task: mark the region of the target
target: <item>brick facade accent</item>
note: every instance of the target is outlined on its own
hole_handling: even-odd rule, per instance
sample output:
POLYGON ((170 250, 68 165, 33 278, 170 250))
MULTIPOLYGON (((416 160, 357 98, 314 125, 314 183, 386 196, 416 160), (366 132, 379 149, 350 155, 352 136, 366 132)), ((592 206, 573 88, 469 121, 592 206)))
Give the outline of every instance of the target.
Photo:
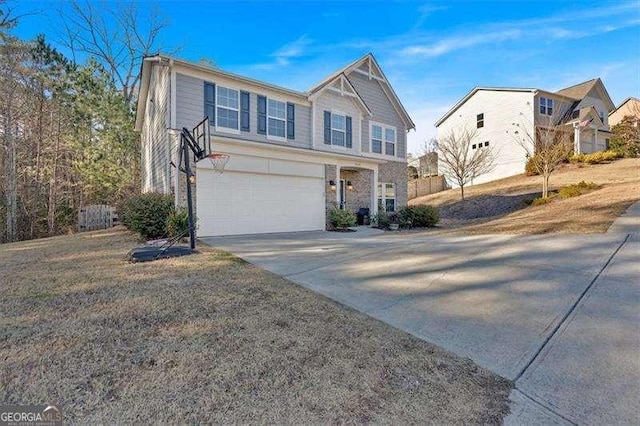
POLYGON ((379 166, 378 179, 379 182, 392 183, 396 183, 396 210, 406 206, 408 201, 407 194, 408 190, 407 179, 407 164, 402 162, 390 161, 379 166))
POLYGON ((341 179, 347 181, 351 181, 353 187, 350 191, 347 187, 345 198, 346 198, 346 208, 356 213, 357 213, 360 208, 367 208, 371 209, 371 183, 373 171, 369 170, 341 170, 341 179))

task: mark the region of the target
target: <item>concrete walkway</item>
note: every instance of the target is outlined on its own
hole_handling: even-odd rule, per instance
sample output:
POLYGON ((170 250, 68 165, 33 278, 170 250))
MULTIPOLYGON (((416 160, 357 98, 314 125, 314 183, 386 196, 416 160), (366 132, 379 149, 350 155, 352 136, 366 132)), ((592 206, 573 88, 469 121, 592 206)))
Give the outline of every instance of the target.
POLYGON ((230 252, 315 291, 476 362, 502 376, 515 381, 517 389, 511 394, 512 412, 505 422, 509 424, 570 424, 574 423, 619 424, 640 423, 640 308, 640 240, 638 228, 628 227, 631 235, 619 232, 597 235, 545 236, 513 236, 505 235, 460 237, 440 236, 432 233, 398 234, 372 231, 351 233, 310 232, 204 239, 207 243, 230 252))

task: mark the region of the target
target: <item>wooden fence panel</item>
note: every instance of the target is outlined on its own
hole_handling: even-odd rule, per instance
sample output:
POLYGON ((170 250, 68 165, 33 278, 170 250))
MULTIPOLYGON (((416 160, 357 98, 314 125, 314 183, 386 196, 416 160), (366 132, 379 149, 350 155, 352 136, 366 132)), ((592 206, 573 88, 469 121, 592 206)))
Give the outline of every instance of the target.
POLYGON ((116 220, 115 209, 108 205, 88 205, 80 209, 78 215, 78 230, 79 232, 110 228, 110 227, 114 226, 114 220, 116 220))
POLYGON ((408 199, 410 200, 422 196, 442 191, 447 189, 445 178, 441 176, 431 176, 423 177, 409 181, 408 184, 408 199))

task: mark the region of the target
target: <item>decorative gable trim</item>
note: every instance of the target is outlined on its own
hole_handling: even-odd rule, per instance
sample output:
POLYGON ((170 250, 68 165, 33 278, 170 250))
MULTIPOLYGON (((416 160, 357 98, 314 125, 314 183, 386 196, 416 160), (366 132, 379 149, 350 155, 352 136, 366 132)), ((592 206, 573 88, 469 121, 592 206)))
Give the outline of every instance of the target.
POLYGON ((345 74, 339 74, 334 79, 327 81, 321 86, 317 87, 308 98, 311 102, 316 99, 323 93, 327 91, 347 97, 351 98, 365 115, 371 116, 372 112, 358 93, 345 74))
POLYGON ((415 129, 415 125, 382 71, 373 54, 369 53, 368 54, 348 65, 342 69, 331 75, 310 90, 312 94, 321 89, 340 75, 344 75, 348 82, 347 76, 353 72, 366 76, 379 82, 385 94, 389 99, 406 126, 407 130, 411 129, 415 129))

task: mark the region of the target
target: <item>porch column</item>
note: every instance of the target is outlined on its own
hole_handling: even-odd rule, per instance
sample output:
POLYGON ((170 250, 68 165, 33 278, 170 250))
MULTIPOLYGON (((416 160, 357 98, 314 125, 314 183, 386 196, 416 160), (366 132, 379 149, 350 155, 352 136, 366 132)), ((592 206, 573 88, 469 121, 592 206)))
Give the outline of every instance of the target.
POLYGON ((340 164, 336 164, 336 182, 335 180, 336 188, 335 194, 336 198, 336 204, 339 209, 340 207, 340 178, 341 169, 339 165, 340 164))
POLYGON ((598 130, 597 126, 598 125, 594 126, 594 152, 598 150, 598 130))
POLYGON ((377 191, 378 185, 378 172, 377 168, 373 170, 372 169, 371 178, 371 210, 370 214, 372 215, 378 213, 378 195, 377 191))
POLYGON ((581 153, 580 148, 580 129, 578 125, 574 124, 574 154, 576 154, 576 155, 581 153))

